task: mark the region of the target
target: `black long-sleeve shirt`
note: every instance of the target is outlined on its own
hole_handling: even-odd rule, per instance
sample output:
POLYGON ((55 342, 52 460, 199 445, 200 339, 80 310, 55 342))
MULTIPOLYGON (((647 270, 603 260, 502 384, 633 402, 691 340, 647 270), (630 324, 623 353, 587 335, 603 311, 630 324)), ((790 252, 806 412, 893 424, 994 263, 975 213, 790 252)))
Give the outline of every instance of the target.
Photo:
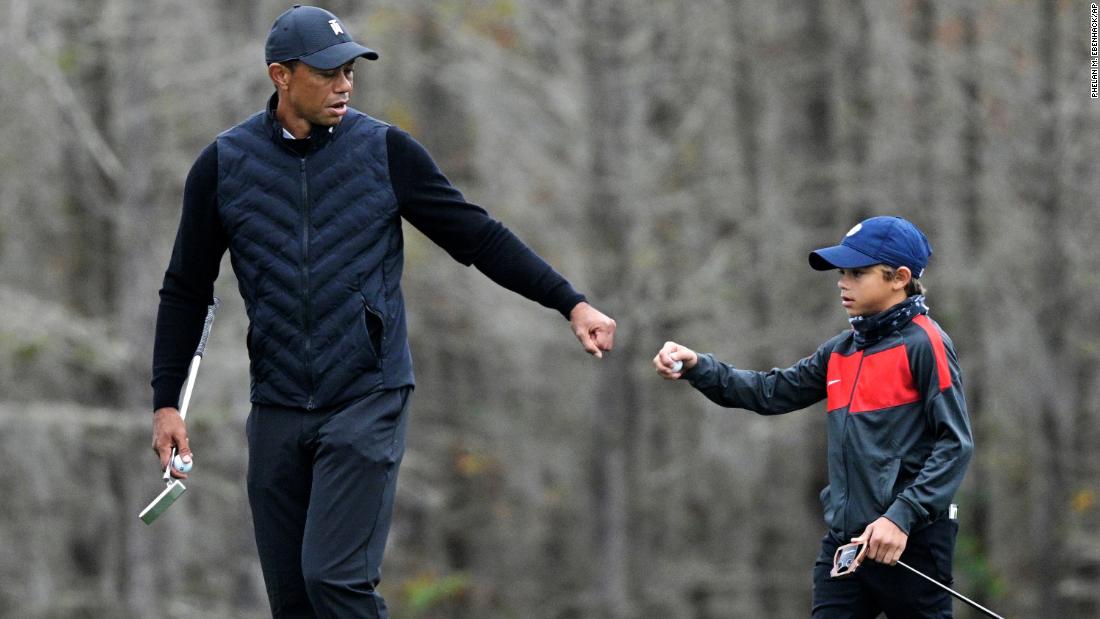
MULTIPOLYGON (((491 218, 484 209, 466 201, 435 164, 427 151, 407 133, 393 126, 387 130, 388 161, 391 183, 402 216, 460 263, 475 266, 497 284, 568 316, 574 306, 585 299, 568 282, 501 223, 491 218)), ((219 217, 217 199, 218 159, 216 141, 201 152, 186 180, 181 220, 168 269, 165 273, 154 341, 153 372, 154 409, 176 405, 189 363, 201 333, 204 315, 213 295, 213 285, 229 242, 219 217)), ((289 146, 304 154, 311 146, 310 140, 287 140, 289 146)))

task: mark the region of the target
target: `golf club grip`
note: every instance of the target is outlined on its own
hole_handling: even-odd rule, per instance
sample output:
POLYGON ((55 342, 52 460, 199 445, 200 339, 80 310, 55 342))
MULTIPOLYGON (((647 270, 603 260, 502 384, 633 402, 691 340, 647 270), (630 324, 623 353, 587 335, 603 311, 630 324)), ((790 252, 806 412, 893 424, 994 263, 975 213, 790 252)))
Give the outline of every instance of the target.
POLYGON ((205 347, 209 338, 216 312, 220 304, 220 300, 215 296, 212 303, 208 308, 201 337, 196 350, 195 355, 201 357, 204 353, 205 347))

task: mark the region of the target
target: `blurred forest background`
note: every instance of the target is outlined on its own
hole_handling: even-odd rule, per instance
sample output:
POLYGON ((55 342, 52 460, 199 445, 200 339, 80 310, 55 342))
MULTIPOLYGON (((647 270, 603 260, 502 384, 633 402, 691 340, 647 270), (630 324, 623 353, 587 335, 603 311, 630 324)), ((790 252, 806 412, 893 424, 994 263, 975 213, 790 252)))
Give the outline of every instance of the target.
MULTIPOLYGON (((657 379, 649 359, 670 338, 750 369, 787 366, 845 327, 832 275, 809 270, 806 252, 837 241, 854 222, 874 214, 903 214, 927 231, 936 249, 926 279, 933 315, 954 337, 961 359, 978 449, 962 491, 956 586, 1008 617, 1100 617, 1100 249, 1100 102, 1089 99, 1089 3, 1079 0, 645 0, 333 0, 327 4, 382 60, 358 63, 354 106, 413 133, 466 195, 506 223, 620 324, 615 351, 601 362, 584 355, 560 315, 505 292, 408 229, 405 289, 419 381, 382 588, 395 618, 698 619, 808 616, 811 566, 824 528, 817 493, 826 481, 823 407, 769 419, 713 406, 687 386, 657 379)), ((0 0, 0 106, 0 432, 0 617, 262 617, 268 614, 244 492, 244 418, 248 412, 244 313, 227 259, 216 288, 223 302, 188 419, 198 463, 187 494, 151 528, 135 516, 162 488, 149 444, 151 343, 159 289, 178 221, 183 181, 195 156, 217 133, 262 107, 271 90, 263 65, 263 38, 286 3, 155 0, 0 0)))

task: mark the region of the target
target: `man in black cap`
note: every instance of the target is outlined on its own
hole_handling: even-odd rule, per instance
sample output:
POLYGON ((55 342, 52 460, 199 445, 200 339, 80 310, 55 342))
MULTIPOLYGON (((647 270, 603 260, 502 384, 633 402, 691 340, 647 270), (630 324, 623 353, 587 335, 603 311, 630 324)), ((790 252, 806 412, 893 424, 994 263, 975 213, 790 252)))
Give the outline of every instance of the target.
POLYGON ((228 248, 248 315, 252 409, 246 427, 249 449, 248 490, 260 558, 273 614, 277 617, 387 617, 385 604, 376 591, 404 445, 408 400, 414 382, 401 289, 402 216, 464 265, 474 265, 497 283, 564 315, 586 351, 598 357, 612 348, 615 322, 588 304, 573 287, 507 229, 451 186, 424 148, 404 132, 349 107, 356 58, 378 59, 378 53, 355 42, 339 18, 320 8, 297 5, 277 18, 266 43, 268 73, 276 89, 265 110, 223 133, 201 153, 187 178, 181 222, 160 295, 153 364, 154 446, 164 468, 173 447, 190 463, 186 429, 177 411, 179 392, 201 331, 222 255, 228 248))

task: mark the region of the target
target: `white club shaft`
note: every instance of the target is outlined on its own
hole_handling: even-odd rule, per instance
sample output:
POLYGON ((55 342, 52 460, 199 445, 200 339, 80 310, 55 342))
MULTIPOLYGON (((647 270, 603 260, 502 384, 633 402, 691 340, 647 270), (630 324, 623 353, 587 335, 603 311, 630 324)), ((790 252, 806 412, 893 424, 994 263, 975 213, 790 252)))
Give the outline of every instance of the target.
POLYGON ((185 420, 186 418, 189 402, 193 391, 195 380, 202 358, 200 355, 195 355, 192 360, 189 369, 188 376, 186 381, 182 398, 181 407, 179 413, 181 418, 185 420))
POLYGON ((903 567, 947 592, 958 599, 968 604, 989 616, 995 619, 1004 619, 1003 617, 984 607, 956 591, 899 560, 897 564, 903 567))
MULTIPOLYGON (((202 355, 195 355, 192 359, 189 369, 188 376, 186 380, 179 412, 181 419, 186 419, 189 403, 193 390, 196 376, 202 359, 202 355)), ((171 472, 172 462, 178 452, 174 447, 169 458, 168 463, 163 476, 164 482, 171 483, 171 472)))

